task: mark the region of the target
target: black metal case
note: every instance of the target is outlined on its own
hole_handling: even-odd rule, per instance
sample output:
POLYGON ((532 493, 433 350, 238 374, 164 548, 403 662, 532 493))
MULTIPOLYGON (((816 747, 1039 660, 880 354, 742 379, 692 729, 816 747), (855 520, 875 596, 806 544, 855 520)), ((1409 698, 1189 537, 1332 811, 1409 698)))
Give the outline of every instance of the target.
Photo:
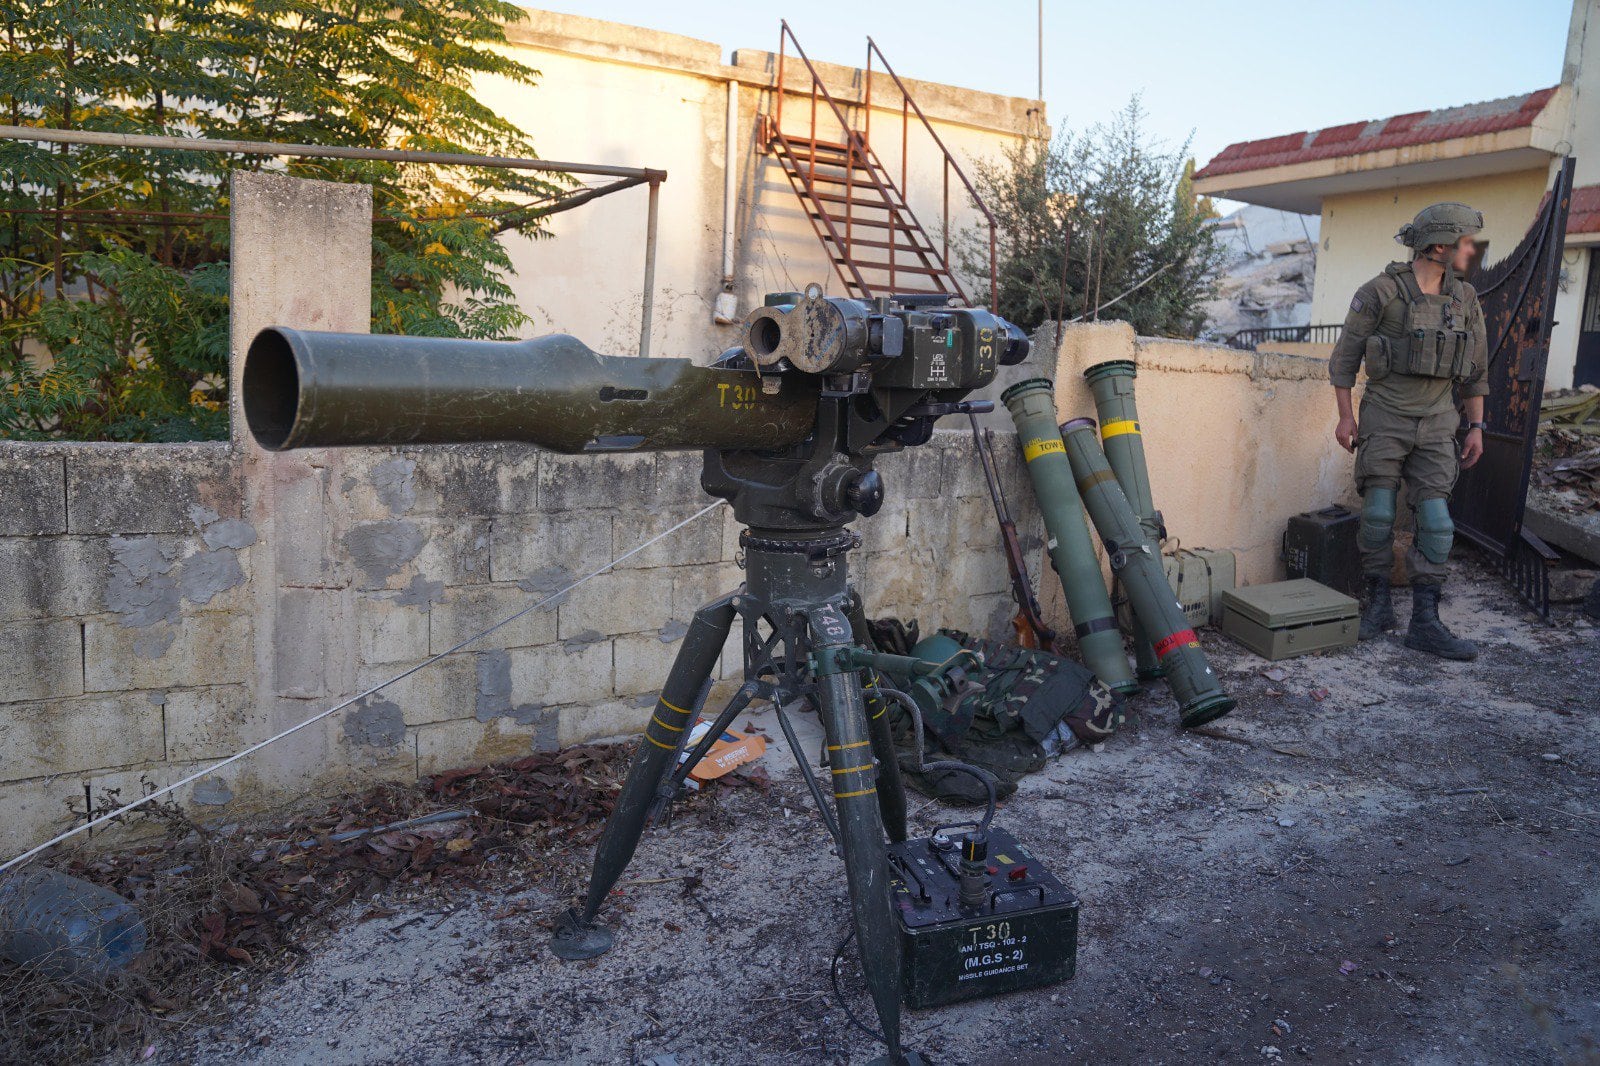
POLYGON ((909 1008, 924 1008, 1056 983, 1075 976, 1079 901, 1031 853, 1006 831, 992 827, 989 831, 989 889, 987 906, 978 912, 959 907, 959 847, 940 850, 928 838, 890 845, 892 901, 902 944, 902 997, 909 1008))
POLYGON ((1362 583, 1361 562, 1358 542, 1359 514, 1340 505, 1298 515, 1289 519, 1283 539, 1283 557, 1289 579, 1308 578, 1359 599, 1362 583))

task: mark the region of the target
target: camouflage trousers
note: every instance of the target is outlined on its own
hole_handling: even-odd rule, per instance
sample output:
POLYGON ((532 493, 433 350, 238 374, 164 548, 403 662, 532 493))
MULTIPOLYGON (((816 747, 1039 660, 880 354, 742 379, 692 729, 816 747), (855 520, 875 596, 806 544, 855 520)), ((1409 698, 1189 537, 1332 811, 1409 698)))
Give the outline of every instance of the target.
MULTIPOLYGON (((1358 441, 1354 473, 1357 490, 1364 496, 1373 488, 1405 489, 1407 501, 1413 512, 1425 499, 1449 499, 1459 474, 1459 452, 1455 433, 1461 417, 1455 409, 1422 417, 1405 416, 1365 399, 1360 406, 1358 441)), ((1405 559, 1411 578, 1442 583, 1449 573, 1445 564, 1429 561, 1414 544, 1405 559)), ((1386 576, 1392 569, 1394 556, 1392 535, 1381 547, 1362 547, 1363 572, 1370 576, 1386 576)))

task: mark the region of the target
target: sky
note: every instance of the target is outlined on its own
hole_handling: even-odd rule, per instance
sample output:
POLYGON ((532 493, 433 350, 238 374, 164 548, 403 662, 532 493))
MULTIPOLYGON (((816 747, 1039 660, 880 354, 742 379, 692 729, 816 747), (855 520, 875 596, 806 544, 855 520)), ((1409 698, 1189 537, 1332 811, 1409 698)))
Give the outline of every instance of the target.
MULTIPOLYGON (((1153 0, 1086 3, 1044 0, 1044 97, 1052 129, 1080 129, 1105 120, 1140 93, 1151 133, 1173 148, 1192 138, 1191 152, 1202 164, 1231 142, 1486 100, 1551 86, 1559 81, 1571 4, 1566 0, 1459 0, 1455 2, 1222 0, 1207 4, 1153 0)), ((1034 99, 1037 91, 1037 0, 926 1, 809 0, 799 4, 694 0, 546 0, 526 5, 678 33, 722 45, 725 60, 738 47, 775 50, 780 17, 786 17, 812 59, 862 66, 867 35, 871 34, 900 75, 1034 99)))

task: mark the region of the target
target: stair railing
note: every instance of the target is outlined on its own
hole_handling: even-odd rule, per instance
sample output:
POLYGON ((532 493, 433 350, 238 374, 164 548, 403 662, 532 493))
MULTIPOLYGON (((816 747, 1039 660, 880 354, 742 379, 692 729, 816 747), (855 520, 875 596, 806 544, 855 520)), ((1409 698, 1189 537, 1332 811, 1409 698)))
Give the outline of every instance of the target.
MULTIPOLYGON (((799 167, 792 143, 782 132, 782 114, 787 89, 785 83, 786 45, 792 43, 797 55, 812 78, 809 94, 810 116, 809 157, 802 177, 809 204, 814 206, 813 226, 820 222, 827 231, 846 262, 835 267, 846 267, 863 294, 869 290, 855 263, 854 244, 854 183, 858 153, 858 135, 801 46, 786 20, 780 20, 780 49, 778 55, 773 127, 771 132, 799 167), (841 128, 845 146, 845 164, 846 182, 844 232, 842 238, 816 193, 815 174, 817 140, 817 110, 819 97, 826 103, 841 128)), ((894 261, 895 228, 892 208, 889 228, 890 264, 894 261)), ((888 194, 869 167, 868 175, 888 203, 888 194)), ((851 281, 840 268, 841 280, 851 281)), ((891 268, 890 287, 895 285, 891 268)))
POLYGON ((953 280, 956 275, 950 270, 949 253, 950 210, 950 178, 952 171, 967 191, 973 203, 986 220, 988 231, 988 253, 991 309, 998 305, 997 277, 997 226, 995 218, 954 156, 946 146, 902 80, 894 70, 881 50, 869 35, 867 39, 867 56, 864 111, 865 139, 869 142, 872 113, 873 58, 874 54, 902 96, 901 178, 900 189, 907 190, 910 114, 914 113, 942 156, 943 197, 941 226, 942 230, 941 260, 953 280))

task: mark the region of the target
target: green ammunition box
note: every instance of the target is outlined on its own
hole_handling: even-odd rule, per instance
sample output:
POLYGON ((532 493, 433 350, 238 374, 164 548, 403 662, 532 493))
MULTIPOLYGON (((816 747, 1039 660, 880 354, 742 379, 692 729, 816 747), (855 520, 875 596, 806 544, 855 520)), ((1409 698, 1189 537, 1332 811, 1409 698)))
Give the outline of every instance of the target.
POLYGON ((1355 599, 1310 579, 1304 578, 1225 591, 1222 596, 1222 631, 1267 660, 1277 660, 1310 653, 1353 646, 1358 640, 1359 608, 1355 599))

